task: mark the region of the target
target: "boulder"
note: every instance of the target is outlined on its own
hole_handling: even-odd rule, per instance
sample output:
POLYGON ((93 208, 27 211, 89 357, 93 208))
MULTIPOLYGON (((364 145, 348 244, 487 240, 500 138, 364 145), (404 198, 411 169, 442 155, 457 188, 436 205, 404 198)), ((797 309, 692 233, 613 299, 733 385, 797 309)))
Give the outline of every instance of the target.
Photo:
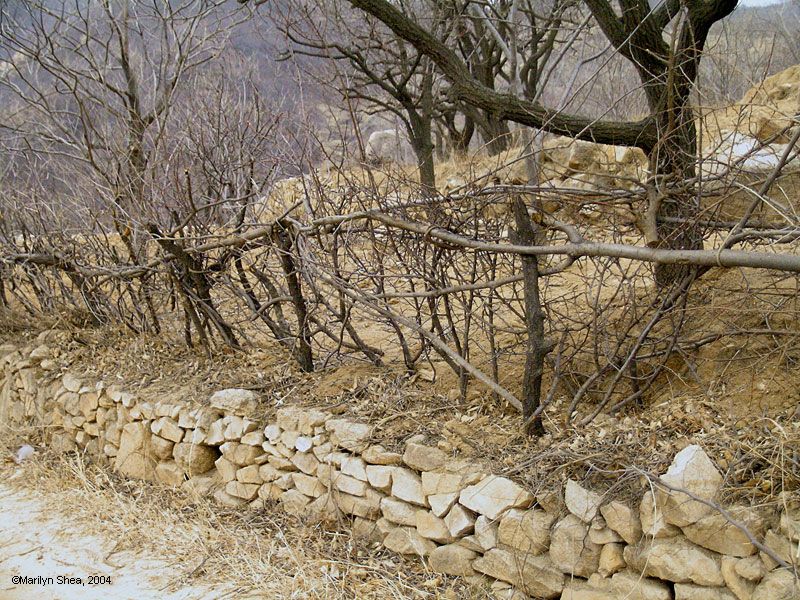
POLYGON ((527 508, 535 501, 533 495, 509 479, 493 475, 489 475, 475 485, 469 486, 462 490, 459 496, 459 503, 473 511, 492 519, 496 519, 509 508, 527 508))
POLYGON ((390 492, 392 484, 392 473, 393 467, 389 466, 377 465, 368 464, 365 469, 367 481, 373 488, 386 493, 390 492))
POLYGON ((161 460, 166 460, 172 458, 173 454, 174 442, 165 439, 157 435, 151 435, 151 446, 154 456, 161 460))
POLYGON ((184 430, 178 426, 177 422, 169 417, 161 417, 151 423, 151 432, 163 438, 176 443, 182 441, 184 434, 184 430))
POLYGON ((598 570, 600 557, 601 547, 591 542, 588 536, 588 526, 573 514, 569 514, 553 527, 550 537, 549 555, 552 562, 563 572, 571 576, 588 577, 598 570))
POLYGON ((721 572, 720 557, 714 553, 693 544, 682 536, 649 540, 645 539, 635 545, 627 546, 624 551, 624 557, 627 564, 645 575, 677 583, 693 583, 703 586, 723 586, 724 582, 721 572))
POLYGON ((748 581, 757 582, 761 580, 766 573, 766 568, 762 560, 757 555, 737 560, 734 567, 737 574, 748 581))
MULTIPOLYGON (((711 501, 716 498, 722 483, 722 476, 708 456, 699 445, 689 445, 678 453, 667 471, 661 478, 662 482, 668 486, 685 490, 701 499, 711 501)), ((681 491, 658 489, 657 504, 662 508, 665 520, 669 523, 681 527, 694 523, 711 513, 713 509, 706 504, 695 500, 681 491)))
POLYGON ((409 162, 413 156, 413 151, 409 142, 405 134, 396 129, 388 129, 372 132, 368 138, 366 146, 366 155, 367 159, 370 163, 379 165, 393 162, 399 164, 409 162))
POLYGON ((234 480, 227 483, 225 487, 225 492, 231 496, 247 501, 253 500, 258 495, 259 489, 261 486, 257 484, 242 483, 234 480))

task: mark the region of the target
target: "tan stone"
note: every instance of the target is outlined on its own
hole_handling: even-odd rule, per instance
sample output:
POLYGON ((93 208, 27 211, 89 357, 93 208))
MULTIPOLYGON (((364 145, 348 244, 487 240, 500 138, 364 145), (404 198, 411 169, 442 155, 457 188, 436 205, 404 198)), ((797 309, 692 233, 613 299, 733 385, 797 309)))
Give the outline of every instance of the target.
POLYGON ((507 478, 490 475, 474 485, 469 486, 462 490, 459 496, 459 503, 473 511, 486 516, 491 519, 496 519, 509 508, 526 508, 534 502, 534 496, 507 478))
POLYGON ((218 489, 223 482, 218 473, 210 475, 203 475, 190 478, 182 483, 182 489, 188 493, 198 498, 208 496, 218 489))
POLYGON ((427 496, 427 500, 431 508, 431 512, 438 517, 444 517, 456 503, 460 492, 451 492, 453 493, 436 494, 427 496))
POLYGON ((327 492, 327 488, 315 477, 310 476, 303 473, 293 473, 292 478, 298 491, 307 496, 316 498, 327 492))
POLYGON ((244 466, 254 463, 256 458, 263 453, 264 449, 230 441, 221 445, 220 449, 223 455, 229 460, 237 465, 244 466))
POLYGON ((757 582, 761 580, 766 573, 766 569, 762 560, 757 556, 750 556, 752 557, 743 558, 736 561, 735 570, 738 575, 751 582, 757 582))
POLYGON ((227 483, 225 487, 226 493, 234 497, 240 498, 246 501, 249 501, 256 497, 261 486, 257 484, 243 483, 235 480, 227 483))
POLYGON ((462 476, 455 473, 422 472, 421 476, 423 492, 426 496, 458 492, 459 493, 463 489, 462 476))
POLYGON ((420 509, 410 504, 403 502, 392 497, 384 497, 381 502, 381 510, 384 517, 388 520, 396 524, 416 527, 416 514, 420 509))
POLYGON ((588 537, 588 526, 573 514, 569 514, 552 528, 549 552, 550 560, 564 573, 575 576, 587 577, 598 570, 601 547, 591 542, 588 537))
POLYGON ((375 465, 367 465, 365 469, 365 473, 369 484, 376 489, 383 492, 388 493, 391 491, 392 481, 392 473, 393 467, 389 466, 375 465))
POLYGON ((257 428, 257 424, 243 417, 235 415, 230 415, 224 418, 225 426, 223 434, 226 441, 240 441, 243 436, 251 432, 255 432, 257 428))
MULTIPOLYGON (((698 545, 722 554, 737 557, 745 557, 756 553, 756 548, 742 529, 734 525, 719 513, 715 513, 682 528, 684 534, 689 540, 698 545)), ((737 521, 742 524, 757 538, 761 538, 764 534, 764 522, 753 509, 741 509, 729 509, 731 516, 737 521)))
POLYGON ((800 600, 800 580, 794 577, 793 573, 786 569, 779 569, 766 574, 761 582, 756 587, 753 593, 752 600, 800 600))
POLYGON ((419 471, 433 471, 442 467, 447 463, 448 457, 444 452, 437 448, 411 442, 407 444, 403 456, 403 462, 410 467, 419 471))
POLYGON ((677 583, 674 587, 675 591, 675 600, 737 600, 735 595, 731 591, 724 587, 711 587, 677 583))
POLYGON ((264 443, 265 439, 264 435, 262 431, 251 431, 241 436, 241 443, 254 446, 260 446, 264 443))
POLYGON ((249 465, 239 469, 236 474, 236 480, 243 483, 250 483, 260 485, 265 482, 261 479, 258 465, 249 465))
POLYGON ((239 389, 226 389, 215 392, 210 399, 210 405, 215 408, 224 412, 244 416, 254 413, 257 409, 257 398, 255 393, 249 390, 239 389))
POLYGON ((610 543, 602 546, 599 562, 598 573, 604 577, 609 577, 614 574, 625 569, 626 565, 623 554, 624 545, 620 543, 610 543))
POLYGON ((290 514, 297 515, 299 516, 305 514, 307 505, 312 501, 312 498, 306 496, 296 489, 292 489, 284 492, 280 497, 280 502, 283 510, 290 514))
POLYGON ((94 420, 99 406, 98 396, 96 392, 87 392, 80 395, 79 405, 81 413, 89 421, 94 420))
POLYGON ((293 465, 302 472, 308 475, 314 475, 318 469, 319 463, 318 459, 313 454, 307 453, 296 453, 290 460, 293 465))
POLYGON ((615 599, 636 600, 672 600, 672 593, 669 585, 656 579, 644 577, 638 573, 629 570, 625 570, 615 574, 611 577, 610 588, 615 594, 615 599))
POLYGON ((500 519, 497 537, 499 547, 537 555, 547 551, 550 541, 550 529, 555 518, 542 510, 536 509, 525 510, 511 509, 500 519))
POLYGON ((65 373, 62 378, 62 384, 64 388, 70 392, 76 393, 82 388, 82 383, 80 379, 69 373, 65 373))
POLYGON ((665 538, 649 540, 645 539, 636 544, 625 548, 624 555, 627 564, 648 576, 678 583, 693 583, 703 586, 724 586, 719 556, 690 542, 683 535, 671 538, 665 538))
POLYGON ((168 461, 164 462, 160 462, 155 468, 155 475, 157 480, 166 485, 172 487, 178 487, 182 485, 184 481, 184 470, 174 461, 168 461))
POLYGON ((397 527, 390 532, 383 541, 383 545, 388 549, 400 554, 409 555, 427 556, 437 547, 434 542, 421 536, 415 528, 407 527, 397 527))
POLYGON ((332 419, 325 422, 325 427, 331 436, 331 441, 333 444, 354 452, 361 452, 367 446, 367 440, 372 436, 372 427, 368 425, 360 423, 356 423, 345 419, 332 419))
MULTIPOLYGON (((697 445, 689 445, 678 453, 667 471, 660 479, 663 483, 674 488, 683 489, 704 500, 714 500, 722 484, 722 477, 706 453, 697 445)), ((691 524, 710 514, 713 509, 704 503, 695 500, 683 492, 675 491, 666 491, 659 488, 657 495, 657 503, 662 508, 665 520, 669 523, 681 527, 691 524)))
POLYGON ((476 552, 467 549, 457 544, 447 544, 434 549, 430 552, 429 559, 430 568, 434 571, 448 575, 460 577, 466 577, 475 575, 476 573, 472 567, 472 563, 478 556, 476 552))
POLYGON ((114 462, 114 469, 122 475, 137 479, 152 480, 155 475, 155 467, 156 463, 149 449, 149 441, 151 434, 146 422, 134 422, 124 426, 120 440, 119 450, 114 462))
POLYGON ((362 457, 367 463, 375 465, 382 465, 386 466, 393 465, 398 465, 402 463, 402 454, 387 451, 382 445, 373 445, 368 447, 362 452, 362 457))
POLYGON ((178 426, 177 422, 168 417, 162 417, 151 423, 151 432, 163 438, 176 443, 180 442, 183 438, 185 431, 178 426))
POLYGON ((236 479, 236 474, 238 470, 238 466, 226 459, 225 457, 221 456, 215 462, 215 466, 223 481, 228 482, 236 479))
POLYGON ((721 571, 726 587, 736 596, 737 600, 751 600, 752 594, 757 584, 744 578, 737 574, 735 569, 738 559, 730 556, 721 556, 721 571))
POLYGON ((344 474, 364 482, 368 481, 366 469, 366 464, 360 457, 349 457, 342 460, 340 471, 344 474))
POLYGON ((614 531, 628 544, 635 544, 642 538, 642 525, 639 515, 627 505, 621 502, 613 501, 600 507, 601 513, 606 522, 607 526, 614 531))
POLYGON ((173 453, 176 461, 190 477, 205 473, 214 468, 215 462, 218 457, 216 449, 211 446, 181 442, 174 446, 173 453))
POLYGON ((401 500, 422 506, 427 506, 425 496, 422 490, 421 479, 417 474, 408 469, 400 467, 396 467, 392 474, 392 483, 391 494, 395 497, 401 500))
POLYGON ((216 501, 224 506, 232 508, 236 508, 247 505, 248 501, 230 494, 224 489, 220 489, 215 492, 213 496, 216 501))
POLYGON ((344 474, 341 473, 333 479, 333 484, 335 488, 342 492, 355 496, 365 496, 368 485, 364 482, 344 474))
POLYGON ((567 509, 585 523, 590 523, 598 513, 602 500, 601 495, 584 488, 575 481, 570 479, 566 484, 564 498, 567 509))
POLYGON ((298 469, 293 462, 283 457, 269 456, 268 459, 268 464, 279 470, 288 471, 294 471, 298 469))
POLYGON ((460 505, 456 503, 444 518, 444 520, 451 534, 454 538, 458 538, 474 531, 475 517, 460 505))
POLYGON ((372 519, 378 519, 381 515, 381 502, 384 496, 372 489, 367 489, 364 497, 354 496, 340 492, 332 494, 337 505, 342 512, 349 515, 372 519))
POLYGON ((800 509, 796 508, 790 508, 782 511, 780 521, 780 530, 783 535, 794 541, 800 541, 800 509))
POLYGON ((279 500, 281 495, 285 491, 280 488, 276 486, 271 483, 266 483, 259 486, 258 497, 265 501, 275 501, 279 500))
POLYGON ((489 550, 497 547, 498 541, 498 524, 484 516, 482 515, 477 517, 474 528, 474 533, 477 543, 485 550, 489 550))
POLYGON ((654 499, 654 495, 652 491, 646 491, 640 505, 640 520, 643 533, 648 536, 655 538, 664 538, 675 537, 681 533, 679 528, 669 523, 665 520, 663 512, 654 499))
POLYGON ((564 583, 564 576, 550 560, 547 555, 532 556, 515 554, 507 551, 495 548, 486 552, 483 556, 473 561, 472 565, 475 570, 500 580, 508 582, 516 586, 529 595, 544 598, 555 598, 561 594, 564 583))
POLYGON ((426 510, 422 509, 415 510, 415 525, 418 532, 424 538, 433 540, 440 543, 445 544, 455 541, 456 538, 450 532, 447 525, 444 520, 435 516, 426 510))
POLYGON ((223 419, 220 419, 211 423, 207 431, 206 438, 206 442, 210 445, 219 445, 225 442, 224 432, 225 424, 223 419))
MULTIPOLYGON (((800 549, 797 543, 794 543, 785 536, 770 528, 766 534, 763 541, 764 545, 771 549, 775 554, 785 562, 791 564, 797 561, 796 557, 800 557, 800 549)), ((774 569, 778 564, 764 552, 760 552, 761 559, 766 565, 768 569, 774 569)))

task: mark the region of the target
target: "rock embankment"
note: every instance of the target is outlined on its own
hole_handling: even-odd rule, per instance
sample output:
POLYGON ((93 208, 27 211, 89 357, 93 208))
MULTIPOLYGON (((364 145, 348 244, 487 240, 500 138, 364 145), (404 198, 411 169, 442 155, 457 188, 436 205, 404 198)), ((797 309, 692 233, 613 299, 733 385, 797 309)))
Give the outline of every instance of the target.
POLYGON ((291 514, 350 523, 354 534, 401 554, 423 557, 433 571, 483 582, 497 597, 520 599, 531 597, 579 600, 677 600, 708 599, 739 600, 786 600, 800 597, 800 588, 794 576, 800 539, 800 505, 788 501, 776 519, 751 507, 722 507, 717 503, 723 477, 701 447, 692 444, 678 453, 666 474, 651 481, 651 489, 636 505, 586 489, 576 481, 568 481, 565 489, 538 496, 508 478, 486 472, 485 468, 412 438, 401 453, 389 451, 374 438, 372 426, 320 410, 294 407, 279 408, 273 420, 260 419, 258 397, 249 390, 229 389, 215 392, 204 407, 139 398, 121 389, 61 372, 42 335, 36 347, 0 346, 0 420, 7 424, 44 426, 50 447, 61 452, 80 450, 110 464, 119 474, 182 488, 191 493, 211 496, 222 505, 244 509, 276 505, 291 514))

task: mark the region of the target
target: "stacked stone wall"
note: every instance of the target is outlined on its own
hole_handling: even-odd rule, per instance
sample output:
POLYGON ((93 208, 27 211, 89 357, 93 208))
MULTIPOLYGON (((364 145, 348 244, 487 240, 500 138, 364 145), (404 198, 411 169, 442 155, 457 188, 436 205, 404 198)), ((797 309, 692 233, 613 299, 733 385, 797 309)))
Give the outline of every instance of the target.
POLYGON ((347 522, 355 535, 400 554, 422 557, 433 571, 483 582, 496 598, 557 598, 573 600, 781 600, 800 597, 793 569, 799 561, 800 506, 790 500, 775 518, 748 507, 729 507, 723 515, 715 505, 723 478, 700 446, 689 446, 677 454, 670 468, 636 506, 589 490, 570 480, 563 490, 537 495, 510 480, 416 440, 407 442, 402 453, 388 450, 375 441, 372 426, 318 409, 280 407, 273 421, 260 421, 258 396, 249 390, 229 389, 215 392, 204 407, 139 397, 120 388, 62 372, 43 333, 35 346, 0 345, 0 425, 42 427, 47 444, 56 452, 82 451, 108 464, 121 475, 178 487, 233 508, 276 506, 293 515, 347 522))

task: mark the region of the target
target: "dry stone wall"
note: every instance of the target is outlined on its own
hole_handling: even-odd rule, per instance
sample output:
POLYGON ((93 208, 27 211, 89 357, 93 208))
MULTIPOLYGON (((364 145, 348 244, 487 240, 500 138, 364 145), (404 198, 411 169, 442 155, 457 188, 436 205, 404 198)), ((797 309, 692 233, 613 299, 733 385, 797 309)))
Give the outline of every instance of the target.
POLYGON ((727 508, 728 519, 712 506, 723 480, 718 470, 700 446, 689 446, 680 452, 658 484, 636 506, 589 490, 570 480, 563 490, 538 497, 511 480, 412 440, 401 454, 374 443, 372 426, 316 409, 280 407, 274 420, 267 423, 257 420, 258 402, 254 392, 238 389, 218 390, 204 407, 154 401, 61 371, 50 350, 47 332, 31 347, 0 346, 0 424, 41 426, 49 446, 57 452, 82 451, 108 463, 122 475, 179 487, 231 507, 278 506, 286 512, 311 518, 347 520, 354 534, 401 554, 423 557, 435 572, 482 581, 494 598, 560 598, 564 600, 786 600, 800 596, 793 568, 799 561, 800 505, 789 501, 779 518, 771 521, 749 507, 727 508))

